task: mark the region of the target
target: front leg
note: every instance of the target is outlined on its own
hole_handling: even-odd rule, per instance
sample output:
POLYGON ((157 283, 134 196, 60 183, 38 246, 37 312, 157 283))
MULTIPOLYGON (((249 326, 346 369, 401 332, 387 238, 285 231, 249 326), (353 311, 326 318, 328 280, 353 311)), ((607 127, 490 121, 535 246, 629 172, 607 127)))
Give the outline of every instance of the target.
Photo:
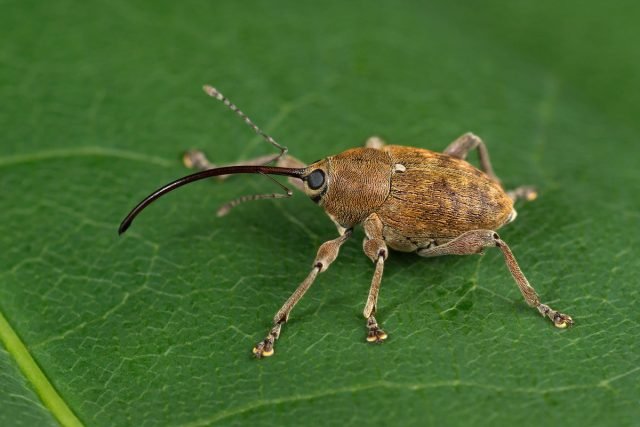
POLYGON ((573 325, 574 322, 570 316, 551 309, 548 305, 541 303, 535 290, 529 283, 519 266, 514 256, 509 247, 499 236, 495 231, 487 230, 474 230, 463 234, 449 242, 442 245, 426 249, 421 249, 416 252, 421 256, 430 257, 444 255, 467 255, 479 253, 485 248, 490 247, 497 247, 502 251, 505 261, 523 296, 528 305, 537 309, 543 317, 545 316, 552 320, 555 326, 559 328, 565 328, 573 325))
POLYGON ((377 310, 377 301, 384 267, 384 263, 388 255, 388 249, 382 235, 383 225, 377 214, 372 214, 365 220, 363 224, 366 236, 363 243, 363 248, 365 253, 375 264, 375 269, 366 304, 363 313, 364 316, 367 321, 366 325, 368 331, 366 341, 373 343, 380 343, 387 338, 387 334, 379 326, 374 316, 377 310))
MULTIPOLYGON (((183 153, 182 161, 185 166, 190 169, 194 169, 200 171, 221 167, 244 165, 266 165, 275 161, 275 166, 281 167, 298 168, 305 168, 306 164, 293 156, 276 154, 270 155, 266 155, 247 160, 218 165, 211 162, 203 152, 199 150, 189 150, 183 153)), ((301 181, 296 178, 288 178, 288 181, 297 189, 304 191, 304 187, 301 181)), ((220 181, 227 179, 232 175, 220 175, 214 178, 220 181)))
MULTIPOLYGON (((279 154, 262 156, 253 159, 222 165, 216 165, 210 162, 204 153, 198 150, 189 150, 183 154, 183 162, 186 167, 202 171, 219 167, 223 167, 245 165, 266 165, 275 161, 277 167, 303 168, 307 165, 292 156, 279 154)), ((217 216, 221 217, 229 213, 235 207, 248 201, 268 199, 287 198, 292 195, 288 188, 284 186, 270 176, 265 175, 283 189, 285 193, 276 193, 245 195, 232 200, 222 205, 217 212, 217 216)), ((288 182, 300 191, 304 191, 304 184, 300 179, 289 177, 288 182)), ((214 178, 223 182, 232 175, 221 175, 214 178)))
POLYGON ((265 339, 257 344, 253 349, 253 353, 257 358, 268 357, 274 354, 274 343, 279 338, 282 326, 288 319, 291 311, 304 295, 313 283, 319 273, 324 272, 337 257, 341 246, 352 234, 352 230, 348 228, 340 237, 326 242, 321 245, 318 251, 311 270, 306 278, 289 298, 275 315, 273 321, 273 326, 265 339))

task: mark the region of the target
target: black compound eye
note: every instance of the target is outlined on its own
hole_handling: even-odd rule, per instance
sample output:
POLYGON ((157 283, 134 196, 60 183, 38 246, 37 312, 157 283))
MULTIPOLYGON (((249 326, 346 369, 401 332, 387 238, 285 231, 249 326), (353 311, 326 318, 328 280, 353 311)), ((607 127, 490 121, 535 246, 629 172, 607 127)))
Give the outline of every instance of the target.
POLYGON ((320 188, 324 185, 325 179, 325 175, 323 171, 319 169, 315 169, 312 173, 308 175, 307 180, 308 185, 310 189, 316 190, 320 188))

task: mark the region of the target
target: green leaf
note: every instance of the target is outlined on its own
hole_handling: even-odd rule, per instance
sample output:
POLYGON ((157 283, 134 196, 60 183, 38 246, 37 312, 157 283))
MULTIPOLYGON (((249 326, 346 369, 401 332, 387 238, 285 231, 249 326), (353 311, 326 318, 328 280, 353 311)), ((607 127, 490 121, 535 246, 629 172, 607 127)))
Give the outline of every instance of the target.
POLYGON ((0 347, 0 384, 2 387, 2 394, 0 394, 0 422, 3 425, 27 425, 56 426, 56 421, 39 400, 38 397, 30 387, 25 378, 20 372, 9 353, 0 347))
POLYGON ((0 313, 6 321, 0 325, 0 424, 39 425, 80 422, 87 425, 415 425, 637 425, 640 391, 638 258, 639 178, 637 140, 639 105, 638 6, 630 1, 606 7, 597 2, 487 2, 468 4, 355 2, 315 5, 292 2, 195 3, 155 2, 146 6, 122 1, 80 4, 65 2, 5 2, 0 20, 0 129, 0 313), (337 235, 327 216, 304 196, 245 204, 221 219, 214 216, 217 206, 240 195, 275 191, 274 185, 262 177, 235 177, 224 183, 199 182, 161 199, 142 214, 125 237, 117 237, 117 225, 132 206, 157 187, 187 173, 178 159, 184 148, 202 148, 218 163, 241 161, 274 151, 235 116, 199 90, 202 83, 214 84, 296 156, 308 162, 357 146, 375 133, 392 143, 441 150, 464 131, 474 131, 487 141, 494 167, 507 187, 532 183, 541 190, 538 201, 518 206, 519 220, 500 231, 544 301, 574 317, 575 328, 561 332, 525 305, 497 250, 483 256, 428 259, 393 252, 386 263, 377 316, 390 337, 383 346, 366 345, 362 310, 374 268, 361 251, 362 230, 342 248, 339 259, 317 281, 293 313, 271 359, 253 360, 249 351, 267 332, 273 315, 307 273, 319 244, 337 235))

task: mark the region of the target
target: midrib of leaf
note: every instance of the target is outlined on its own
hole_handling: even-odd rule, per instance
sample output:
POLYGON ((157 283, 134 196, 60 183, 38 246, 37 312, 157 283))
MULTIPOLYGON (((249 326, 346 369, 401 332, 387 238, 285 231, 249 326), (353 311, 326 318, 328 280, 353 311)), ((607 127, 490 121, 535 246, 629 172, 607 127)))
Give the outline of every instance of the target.
POLYGON ((168 167, 174 164, 166 159, 145 155, 131 151, 95 146, 89 146, 87 147, 80 147, 69 149, 57 149, 41 151, 22 155, 9 156, 0 158, 0 167, 12 166, 17 164, 28 163, 46 160, 64 158, 98 156, 111 157, 148 163, 163 167, 168 167))
POLYGON ((22 341, 8 322, 0 310, 0 339, 4 344, 8 352, 12 355, 22 372, 29 381, 44 404, 58 421, 62 426, 84 426, 63 399, 57 392, 31 355, 22 341))

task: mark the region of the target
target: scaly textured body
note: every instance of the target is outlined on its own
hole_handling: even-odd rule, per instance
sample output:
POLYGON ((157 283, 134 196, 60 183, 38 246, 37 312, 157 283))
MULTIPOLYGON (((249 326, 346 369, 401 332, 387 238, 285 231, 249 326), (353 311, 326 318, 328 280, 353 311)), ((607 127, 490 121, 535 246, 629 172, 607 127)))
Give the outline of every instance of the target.
POLYGON ((338 155, 329 157, 309 166, 327 169, 327 188, 315 199, 338 225, 348 229, 362 222, 372 213, 376 213, 382 222, 384 240, 393 249, 406 252, 411 252, 447 242, 467 231, 481 229, 498 229, 512 218, 513 202, 498 183, 464 160, 424 149, 391 145, 378 149, 364 147, 348 150, 338 155))
POLYGON ((394 164, 401 164, 407 169, 402 173, 394 173, 391 179, 390 193, 386 202, 378 208, 377 212, 384 225, 383 232, 387 244, 393 249, 410 252, 420 248, 441 244, 456 238, 463 232, 479 229, 497 230, 508 221, 513 210, 513 202, 499 185, 482 172, 464 160, 428 150, 397 146, 386 146, 383 150, 389 154, 394 164))

